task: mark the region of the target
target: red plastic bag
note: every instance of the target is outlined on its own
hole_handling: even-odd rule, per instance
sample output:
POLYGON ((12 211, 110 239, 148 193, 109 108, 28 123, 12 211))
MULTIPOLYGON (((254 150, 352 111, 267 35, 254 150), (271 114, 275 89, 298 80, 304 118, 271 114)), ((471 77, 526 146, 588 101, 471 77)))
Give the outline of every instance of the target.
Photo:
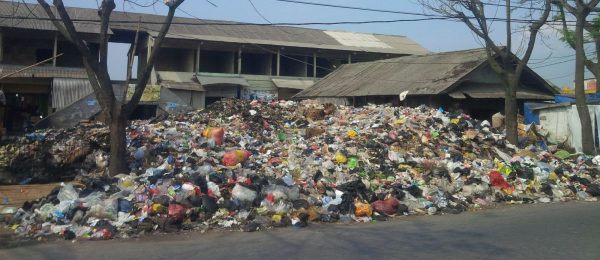
POLYGON ((500 172, 496 171, 492 171, 488 174, 490 181, 490 185, 493 187, 501 189, 509 188, 511 186, 510 185, 504 178, 500 172))
POLYGON ((388 198, 388 199, 376 201, 371 204, 371 206, 375 212, 386 215, 392 215, 396 214, 400 203, 399 202, 396 198, 388 198))
POLYGON ((173 219, 178 220, 183 220, 185 215, 186 209, 185 207, 179 204, 170 204, 168 208, 168 216, 173 219))

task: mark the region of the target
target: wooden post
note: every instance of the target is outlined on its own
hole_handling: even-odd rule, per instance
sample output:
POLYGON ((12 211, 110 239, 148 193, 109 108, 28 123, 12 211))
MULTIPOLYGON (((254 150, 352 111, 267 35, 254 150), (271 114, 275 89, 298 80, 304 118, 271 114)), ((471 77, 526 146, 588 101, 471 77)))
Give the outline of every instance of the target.
POLYGON ((277 50, 276 63, 276 75, 279 76, 280 76, 281 54, 281 50, 279 49, 277 50))
POLYGON ((348 64, 351 64, 352 62, 352 55, 350 52, 348 55, 348 64))
POLYGON ((58 53, 58 35, 56 32, 54 36, 53 53, 53 67, 56 67, 57 63, 57 61, 56 57, 58 53))

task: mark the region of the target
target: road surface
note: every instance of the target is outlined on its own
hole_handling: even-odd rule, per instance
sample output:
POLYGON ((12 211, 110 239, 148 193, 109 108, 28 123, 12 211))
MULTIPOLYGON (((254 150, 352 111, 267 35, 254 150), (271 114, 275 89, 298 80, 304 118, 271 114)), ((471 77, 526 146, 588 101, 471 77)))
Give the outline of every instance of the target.
POLYGON ((212 259, 407 259, 411 258, 428 259, 600 259, 600 203, 571 202, 567 203, 512 206, 457 215, 405 217, 386 222, 363 224, 314 224, 304 229, 287 228, 251 233, 216 231, 203 234, 197 232, 150 236, 140 239, 127 239, 107 241, 57 241, 0 250, 0 259, 212 259))

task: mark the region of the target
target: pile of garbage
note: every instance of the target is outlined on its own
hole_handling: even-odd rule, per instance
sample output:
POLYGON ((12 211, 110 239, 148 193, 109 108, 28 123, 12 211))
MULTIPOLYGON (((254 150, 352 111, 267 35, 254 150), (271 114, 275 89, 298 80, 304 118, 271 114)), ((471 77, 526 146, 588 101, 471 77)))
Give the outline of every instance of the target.
POLYGON ((72 129, 51 129, 27 134, 15 141, 9 142, 0 148, 0 172, 6 173, 0 176, 0 185, 11 184, 47 183, 71 180, 82 171, 89 171, 95 168, 95 163, 89 155, 98 150, 109 150, 109 130, 100 124, 94 123, 90 124, 82 124, 72 129))
MULTIPOLYGON (((27 203, 21 209, 13 209, 5 223, 19 235, 32 237, 57 234, 67 239, 83 238, 106 239, 175 230, 225 228, 248 231, 287 226, 304 227, 313 222, 367 222, 405 215, 455 214, 500 203, 542 203, 573 200, 595 201, 600 194, 599 157, 592 158, 549 147, 542 148, 534 143, 521 149, 507 143, 501 131, 490 127, 489 122, 475 120, 464 114, 454 114, 423 106, 415 108, 378 106, 352 107, 319 104, 313 101, 260 103, 256 101, 223 100, 204 110, 153 121, 133 121, 127 131, 130 172, 110 177, 105 174, 107 155, 102 151, 106 146, 106 128, 95 125, 59 131, 68 140, 79 132, 89 136, 96 147, 86 145, 88 154, 71 161, 82 167, 73 181, 59 188, 43 199, 27 203)), ((54 143, 59 146, 65 142, 51 130, 33 142, 40 146, 54 143)), ((1 148, 3 153, 21 144, 1 148)), ((56 155, 55 161, 72 157, 56 155)))

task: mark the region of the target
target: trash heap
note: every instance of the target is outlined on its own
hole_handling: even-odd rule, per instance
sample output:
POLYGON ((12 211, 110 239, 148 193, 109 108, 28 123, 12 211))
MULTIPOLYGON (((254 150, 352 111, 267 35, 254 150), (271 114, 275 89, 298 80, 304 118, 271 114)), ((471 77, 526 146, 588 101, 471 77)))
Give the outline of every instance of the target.
POLYGON ((95 167, 94 161, 87 157, 96 150, 102 149, 109 150, 109 130, 100 124, 81 124, 77 127, 68 129, 51 129, 28 134, 15 141, 10 142, 0 148, 0 172, 11 173, 3 175, 0 179, 0 185, 7 184, 21 184, 57 182, 71 180, 83 170, 88 172, 95 167))
MULTIPOLYGON (((68 140, 80 133, 94 137, 87 155, 81 155, 77 165, 84 166, 72 182, 64 185, 43 199, 25 204, 7 219, 7 225, 20 235, 32 237, 57 234, 67 239, 81 238, 106 239, 175 230, 225 228, 247 231, 286 226, 305 227, 311 222, 365 222, 412 214, 420 215, 453 214, 501 203, 553 202, 571 200, 595 201, 600 194, 599 169, 600 159, 571 154, 563 150, 543 149, 533 145, 520 149, 506 143, 502 133, 490 127, 489 122, 475 120, 464 114, 456 115, 423 106, 417 108, 374 106, 355 108, 328 104, 320 105, 314 101, 261 103, 256 101, 225 100, 214 104, 205 110, 153 121, 134 121, 127 130, 130 172, 110 177, 104 174, 106 165, 106 128, 95 125, 59 131, 68 140)), ((38 143, 45 146, 53 132, 49 131, 38 143)), ((54 136, 51 143, 65 143, 54 136)), ((15 149, 19 143, 2 149, 15 149)))

